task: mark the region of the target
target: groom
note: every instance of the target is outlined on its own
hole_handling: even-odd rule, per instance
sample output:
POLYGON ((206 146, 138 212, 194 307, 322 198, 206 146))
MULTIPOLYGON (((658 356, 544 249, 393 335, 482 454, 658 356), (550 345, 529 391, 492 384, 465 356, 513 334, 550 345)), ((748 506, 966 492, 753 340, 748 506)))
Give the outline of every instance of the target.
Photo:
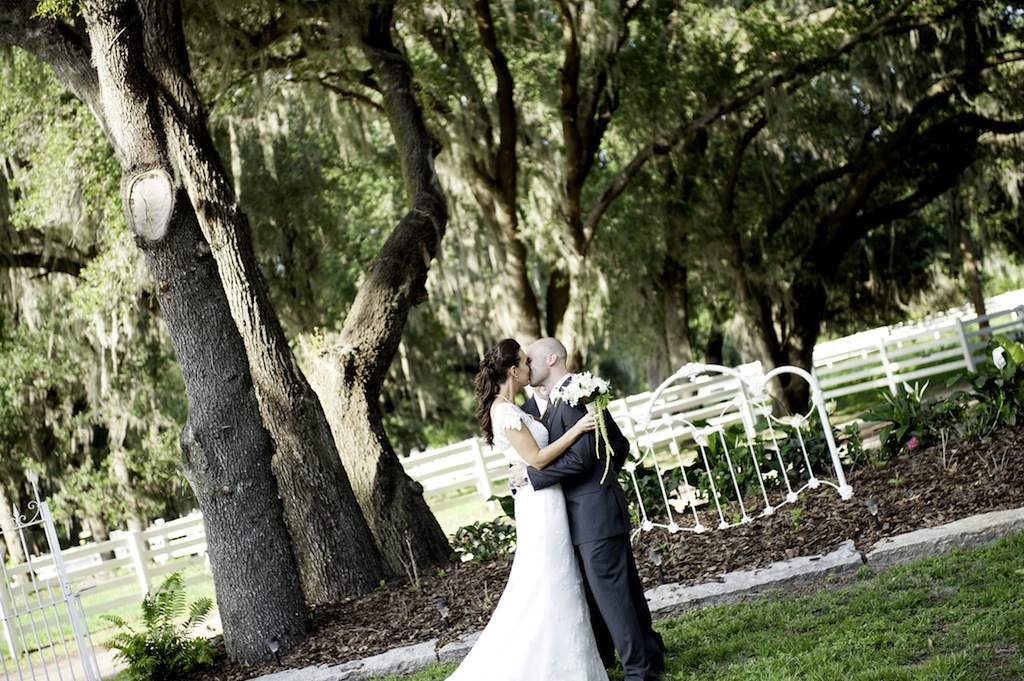
MULTIPOLYGON (((566 501, 570 531, 593 608, 595 604, 605 625, 622 663, 626 681, 656 681, 664 668, 664 646, 660 635, 653 629, 651 616, 633 557, 629 539, 630 525, 625 495, 616 478, 628 454, 629 443, 609 415, 604 413, 612 451, 602 451, 598 462, 596 454, 597 439, 593 431, 583 435, 558 459, 543 469, 526 468, 526 478, 537 491, 561 482, 566 501), (613 474, 601 483, 605 467, 605 456, 611 456, 613 474)), ((574 380, 566 365, 567 351, 555 338, 541 338, 526 349, 532 385, 541 387, 551 397, 545 417, 552 442, 572 427, 587 412, 583 406, 575 407, 557 399, 556 389, 574 380)), ((595 635, 602 650, 602 659, 608 662, 606 646, 602 646, 602 628, 599 621, 595 623, 595 635)), ((522 473, 513 468, 509 480, 525 483, 522 473)))

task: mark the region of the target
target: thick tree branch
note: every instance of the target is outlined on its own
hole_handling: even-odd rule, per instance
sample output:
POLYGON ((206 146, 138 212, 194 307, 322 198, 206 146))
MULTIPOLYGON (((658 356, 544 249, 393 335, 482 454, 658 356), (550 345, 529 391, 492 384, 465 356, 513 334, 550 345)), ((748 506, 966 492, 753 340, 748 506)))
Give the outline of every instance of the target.
POLYGON ((78 277, 82 271, 98 254, 95 248, 83 251, 61 244, 49 243, 44 233, 36 228, 16 231, 7 230, 2 239, 6 244, 6 249, 0 252, 0 268, 15 268, 42 269, 48 273, 63 273, 78 277))
POLYGON ((78 277, 85 264, 77 260, 34 252, 0 252, 0 268, 44 269, 46 273, 63 273, 78 277))
POLYGON ((586 224, 592 229, 648 161, 656 155, 668 152, 693 131, 708 126, 731 113, 740 110, 753 101, 765 96, 775 89, 785 87, 792 92, 807 84, 815 76, 825 71, 837 60, 853 51, 858 46, 881 36, 885 30, 895 23, 915 0, 905 1, 864 29, 846 39, 830 52, 807 60, 779 73, 767 75, 736 96, 716 104, 661 138, 653 140, 635 154, 628 164, 612 179, 586 218, 586 224))
POLYGON ((496 97, 499 125, 499 133, 496 166, 497 186, 507 210, 510 206, 514 215, 517 190, 518 161, 516 154, 516 145, 518 134, 517 113, 514 96, 514 83, 506 55, 501 50, 494 28, 489 0, 474 0, 474 7, 477 27, 485 53, 495 74, 496 82, 496 97))
POLYGON ((61 81, 93 111, 105 131, 109 133, 100 100, 98 77, 91 59, 89 39, 82 21, 76 21, 74 25, 52 19, 46 19, 36 16, 37 2, 33 0, 0 0, 0 42, 20 47, 51 66, 61 81))
POLYGON ((427 130, 415 94, 410 65, 394 46, 391 36, 392 7, 378 7, 363 38, 363 51, 380 81, 385 107, 402 163, 403 173, 411 205, 409 210, 389 237, 371 268, 346 320, 343 337, 350 340, 358 338, 362 359, 360 370, 361 382, 373 405, 398 346, 409 309, 424 298, 427 273, 438 251, 447 223, 447 205, 432 163, 439 147, 427 130))

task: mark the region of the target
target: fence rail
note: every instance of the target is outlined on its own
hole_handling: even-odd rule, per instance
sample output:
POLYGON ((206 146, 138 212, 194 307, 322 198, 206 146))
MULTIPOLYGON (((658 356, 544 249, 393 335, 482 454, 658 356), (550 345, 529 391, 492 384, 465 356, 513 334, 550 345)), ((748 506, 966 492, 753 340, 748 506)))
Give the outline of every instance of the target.
POLYGON ((918 330, 903 329, 888 336, 879 335, 860 347, 842 346, 832 351, 816 349, 814 357, 814 375, 820 383, 826 396, 831 399, 878 389, 889 389, 894 395, 902 383, 909 383, 957 371, 974 371, 978 364, 988 360, 985 355, 988 342, 994 335, 1003 334, 1019 339, 1024 332, 1024 305, 969 320, 953 319, 942 325, 918 330))

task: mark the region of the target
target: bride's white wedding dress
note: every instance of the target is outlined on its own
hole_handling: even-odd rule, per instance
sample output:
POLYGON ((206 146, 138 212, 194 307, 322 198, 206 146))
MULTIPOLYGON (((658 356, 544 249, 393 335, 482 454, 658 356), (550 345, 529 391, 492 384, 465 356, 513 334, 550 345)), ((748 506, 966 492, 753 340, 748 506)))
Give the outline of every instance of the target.
MULTIPOLYGON (((477 642, 457 670, 449 677, 449 681, 607 681, 607 676, 598 652, 591 625, 581 577, 570 538, 565 502, 560 484, 540 491, 529 486, 519 489, 515 496, 516 550, 508 581, 490 620, 477 642)), ((549 443, 545 426, 512 403, 497 404, 494 414, 494 446, 511 462, 522 461, 503 433, 508 428, 518 429, 525 423, 541 448, 549 443)))

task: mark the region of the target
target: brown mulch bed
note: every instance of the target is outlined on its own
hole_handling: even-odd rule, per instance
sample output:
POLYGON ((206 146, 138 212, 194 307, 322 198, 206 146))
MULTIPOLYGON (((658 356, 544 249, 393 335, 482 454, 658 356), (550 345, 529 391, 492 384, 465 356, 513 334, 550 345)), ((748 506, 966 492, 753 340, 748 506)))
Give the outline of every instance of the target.
MULTIPOLYGON (((650 548, 659 547, 664 557, 662 568, 665 582, 689 585, 717 579, 726 572, 765 566, 776 561, 828 553, 850 538, 860 552, 867 552, 879 539, 946 523, 983 512, 1024 507, 1024 426, 1004 429, 981 441, 919 450, 879 468, 868 466, 847 473, 855 497, 843 502, 831 486, 804 493, 795 504, 783 506, 774 514, 737 527, 698 534, 657 529, 638 535, 633 549, 645 585, 652 587, 659 583, 658 571, 648 558, 650 548), (867 512, 863 501, 872 496, 880 501, 877 523, 867 512)), ((502 591, 511 561, 506 559, 483 563, 455 564, 423 576, 418 587, 407 582, 389 585, 387 589, 313 612, 315 632, 307 641, 281 659, 282 667, 231 664, 224 659, 222 647, 215 668, 193 677, 193 681, 241 681, 287 668, 340 663, 381 653, 392 648, 437 639, 442 644, 482 628, 502 591), (443 598, 450 604, 447 627, 435 604, 443 598)), ((709 527, 717 527, 717 515, 702 522, 709 527)), ((680 518, 680 524, 688 525, 691 518, 680 518)))

